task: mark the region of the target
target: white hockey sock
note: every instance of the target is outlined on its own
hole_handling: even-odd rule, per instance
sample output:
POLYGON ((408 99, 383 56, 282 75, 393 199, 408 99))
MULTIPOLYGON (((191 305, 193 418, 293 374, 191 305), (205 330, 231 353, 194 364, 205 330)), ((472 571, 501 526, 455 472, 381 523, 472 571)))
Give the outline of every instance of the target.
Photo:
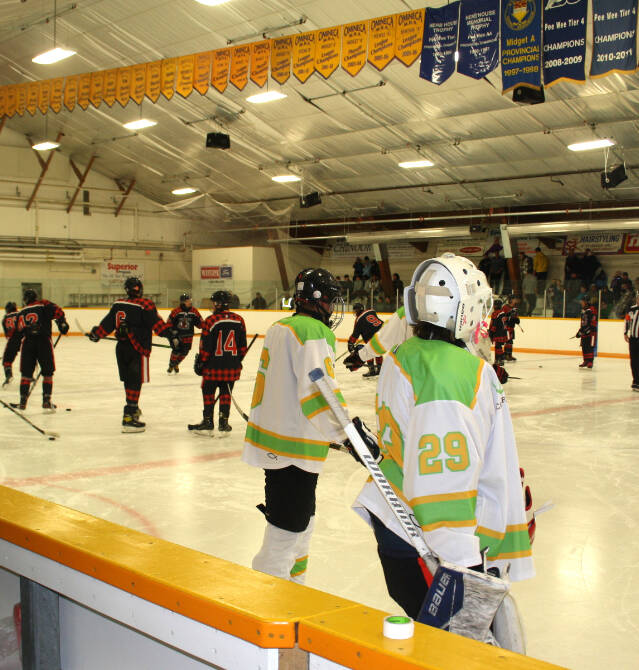
POLYGON ((307 566, 308 562, 309 547, 314 526, 315 517, 312 515, 306 530, 301 533, 295 548, 295 561, 290 573, 290 580, 301 584, 305 584, 307 566))
POLYGON ((290 579, 290 571, 295 562, 296 546, 300 537, 304 533, 295 533, 281 529, 267 522, 262 545, 252 562, 252 569, 284 579, 290 579))

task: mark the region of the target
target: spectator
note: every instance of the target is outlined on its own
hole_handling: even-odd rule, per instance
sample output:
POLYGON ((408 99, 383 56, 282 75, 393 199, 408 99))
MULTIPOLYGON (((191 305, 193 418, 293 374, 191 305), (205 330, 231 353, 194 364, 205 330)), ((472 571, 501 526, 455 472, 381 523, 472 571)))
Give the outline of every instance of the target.
POLYGON ((343 279, 341 283, 342 288, 343 296, 346 300, 346 296, 352 295, 353 289, 353 282, 350 278, 348 274, 345 274, 343 279))
POLYGON ((353 278, 362 276, 364 267, 362 261, 360 257, 357 257, 352 267, 353 267, 353 278))
POLYGON ((353 289, 351 297, 352 299, 361 298, 365 298, 366 296, 365 284, 363 279, 361 275, 357 274, 358 275, 354 275, 353 282, 353 289))
POLYGON ((533 270, 538 281, 538 290, 542 292, 545 288, 545 285, 547 278, 549 262, 547 256, 542 252, 540 247, 536 247, 535 252, 535 256, 533 260, 533 270))
POLYGON ((601 265, 600 265, 593 278, 593 281, 596 286, 599 291, 607 286, 607 275, 605 271, 601 265))
POLYGON ((613 297, 615 302, 619 300, 621 293, 622 282, 623 280, 621 271, 616 271, 611 281, 610 288, 613 294, 613 297))
POLYGON ((399 277, 398 273, 393 273, 392 278, 392 286, 393 292, 395 296, 399 295, 399 299, 401 299, 403 295, 404 285, 403 281, 399 277))
POLYGON ((341 276, 336 276, 335 279, 338 283, 339 284, 341 285, 342 281, 341 276))
POLYGON ((564 290, 559 279, 555 279, 551 284, 547 290, 547 299, 548 301, 547 306, 552 309, 552 315, 555 319, 563 316, 564 290))
POLYGON ((490 275, 491 259, 487 251, 478 265, 478 269, 483 272, 487 279, 490 275))
POLYGON ((240 301, 239 296, 233 293, 230 300, 229 305, 231 309, 235 309, 240 308, 240 301))
POLYGON ((620 319, 624 319, 629 310, 634 305, 635 292, 631 282, 628 280, 622 283, 622 289, 620 298, 615 310, 616 317, 620 319))
POLYGON ((381 280, 381 273, 378 262, 375 258, 371 262, 371 277, 376 277, 381 280))
POLYGON ((362 274, 363 279, 365 280, 369 279, 371 275, 372 265, 369 257, 365 255, 364 260, 362 274))
POLYGON ((262 309, 262 310, 267 308, 267 304, 266 301, 260 292, 256 292, 255 298, 253 300, 251 304, 252 308, 258 310, 262 309))
POLYGON ((391 300, 390 296, 385 296, 384 298, 383 305, 381 312, 382 311, 386 313, 393 313, 395 310, 395 302, 391 300))
POLYGON ((533 270, 533 259, 529 256, 524 253, 526 252, 521 252, 519 262, 520 266, 520 270, 522 277, 526 274, 532 274, 533 270))
POLYGON ((606 319, 611 318, 611 314, 613 306, 614 300, 612 292, 606 285, 601 290, 601 302, 600 319, 606 319))
POLYGON ((495 236, 494 239, 493 243, 490 248, 486 251, 486 254, 490 255, 492 253, 496 253, 498 256, 500 252, 501 252, 503 248, 500 241, 501 240, 500 236, 495 236))
POLYGON ((599 292, 595 284, 591 283, 589 288, 587 292, 587 296, 589 299, 589 303, 594 306, 597 306, 599 301, 599 292))
POLYGON ((591 250, 588 247, 585 251, 584 257, 581 260, 581 275, 586 284, 588 285, 592 284, 595 276, 601 266, 601 264, 595 255, 593 255, 591 250))
POLYGON ((491 260, 491 264, 489 278, 489 282, 494 293, 498 293, 500 285, 506 266, 506 262, 504 258, 500 256, 498 251, 494 251, 491 260))
POLYGON ((575 296, 578 292, 579 282, 581 281, 582 277, 581 261, 575 253, 574 249, 569 249, 565 262, 565 280, 566 290, 575 296))
POLYGON ((537 279, 535 275, 531 273, 524 274, 522 281, 522 291, 524 299, 524 304, 522 310, 524 316, 531 316, 536 306, 537 292, 537 279))

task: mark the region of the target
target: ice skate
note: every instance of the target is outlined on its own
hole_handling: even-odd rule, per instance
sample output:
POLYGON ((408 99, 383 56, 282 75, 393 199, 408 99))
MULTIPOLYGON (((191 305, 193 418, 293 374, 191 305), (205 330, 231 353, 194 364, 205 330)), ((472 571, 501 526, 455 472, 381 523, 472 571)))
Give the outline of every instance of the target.
POLYGON ((232 428, 228 423, 228 417, 223 416, 219 416, 219 424, 218 429, 220 433, 224 433, 228 434, 232 429, 232 428))
POLYGON ((204 410, 202 423, 194 424, 188 424, 188 430, 193 432, 197 435, 208 437, 213 437, 214 426, 212 412, 212 407, 210 411, 204 410))
POLYGON ((584 361, 577 367, 582 368, 586 368, 588 364, 586 363, 588 362, 584 361))
POLYGON ((126 405, 124 410, 121 433, 140 433, 145 431, 145 423, 136 419, 136 413, 137 407, 129 405, 126 405))
POLYGON ((50 414, 56 412, 57 406, 51 402, 51 396, 43 396, 43 401, 42 406, 44 413, 50 414))

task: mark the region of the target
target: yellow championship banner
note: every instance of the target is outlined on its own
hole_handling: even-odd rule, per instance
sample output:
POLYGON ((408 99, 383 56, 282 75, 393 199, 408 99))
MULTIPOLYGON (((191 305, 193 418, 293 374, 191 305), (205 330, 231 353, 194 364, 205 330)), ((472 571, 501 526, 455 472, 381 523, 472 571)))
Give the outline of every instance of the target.
POLYGON ((154 61, 146 64, 146 79, 145 94, 152 102, 156 102, 159 98, 161 90, 161 61, 154 61))
POLYGON ((217 50, 212 53, 211 84, 218 92, 223 93, 227 88, 229 77, 229 68, 231 53, 229 48, 217 50))
POLYGON ((51 80, 50 97, 49 106, 55 113, 59 113, 62 110, 63 98, 64 78, 56 78, 51 80))
POLYGON ((192 55, 179 57, 177 60, 177 68, 175 85, 175 89, 181 96, 186 98, 193 91, 194 71, 194 56, 192 55))
POLYGON ((304 33, 293 35, 292 64, 292 70, 294 75, 301 83, 305 83, 313 73, 315 68, 316 36, 316 31, 313 31, 304 33))
POLYGON ((140 64, 132 67, 131 72, 131 98, 139 105, 141 104, 146 93, 146 85, 147 69, 146 64, 140 64))
POLYGON ((250 80, 260 88, 264 86, 268 78, 269 68, 270 46, 270 40, 267 40, 251 44, 250 71, 250 80))
POLYGON ((167 100, 170 100, 174 94, 177 69, 177 58, 162 59, 161 66, 161 91, 167 100))
POLYGON ((92 105, 97 108, 99 107, 102 101, 104 86, 104 70, 103 71, 91 73, 90 88, 90 92, 89 99, 92 105))
POLYGON ((78 84, 77 103, 84 111, 89 107, 90 96, 91 78, 91 73, 86 73, 79 76, 78 84))
POLYGON ((396 15, 389 15, 389 16, 371 19, 369 23, 369 35, 368 62, 381 72, 392 60, 395 54, 396 28, 396 15))
POLYGON ((26 109, 31 116, 34 116, 38 108, 39 82, 30 82, 27 87, 27 94, 26 109))
POLYGON ((21 116, 23 116, 26 108, 27 86, 26 82, 17 86, 16 101, 16 112, 21 116))
POLYGON ((396 24, 396 35, 395 54, 396 58, 406 66, 412 65, 421 54, 424 26, 425 9, 417 9, 398 14, 396 24))
POLYGON ((352 76, 357 75, 367 62, 367 53, 369 26, 369 21, 350 23, 342 27, 341 67, 352 76))
POLYGON ((231 47, 231 55, 229 80, 238 90, 242 91, 248 82, 250 54, 250 45, 231 47))
POLYGON ((116 91, 116 99, 122 107, 126 106, 131 97, 132 69, 131 67, 126 67, 122 68, 119 68, 117 72, 116 91))
POLYGON ((64 106, 69 111, 73 111, 76 105, 77 98, 79 77, 76 75, 66 77, 64 88, 64 106))
POLYGON ((39 109, 42 114, 46 114, 50 104, 51 80, 45 80, 40 82, 38 105, 39 109))
POLYGON ((115 69, 105 71, 104 76, 103 101, 110 107, 112 107, 116 100, 117 86, 117 70, 115 69))
POLYGON ((327 80, 340 64, 340 52, 342 29, 341 25, 328 29, 316 31, 316 41, 315 70, 327 80))
POLYGON ((14 84, 7 87, 6 104, 5 114, 10 118, 14 116, 16 112, 17 102, 17 88, 14 84))
POLYGON ((206 51, 194 55, 193 88, 202 95, 205 95, 208 90, 209 86, 211 66, 211 51, 206 51))
POLYGON ((1 85, 0 90, 0 118, 6 115, 6 111, 7 87, 1 85))
POLYGON ((270 60, 271 77, 280 84, 284 84, 290 77, 292 46, 292 37, 279 37, 271 40, 270 60))

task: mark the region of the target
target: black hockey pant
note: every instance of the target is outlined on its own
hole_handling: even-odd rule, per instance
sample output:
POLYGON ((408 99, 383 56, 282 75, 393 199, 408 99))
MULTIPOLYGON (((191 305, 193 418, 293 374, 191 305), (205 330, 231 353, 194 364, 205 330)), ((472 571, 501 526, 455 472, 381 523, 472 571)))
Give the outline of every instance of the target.
POLYGON ((264 513, 268 522, 277 527, 290 532, 301 533, 307 528, 311 518, 315 515, 315 495, 318 473, 310 473, 295 466, 289 466, 281 469, 265 469, 265 505, 258 505, 258 509, 264 513))
POLYGON ((40 366, 43 379, 43 396, 51 396, 53 385, 53 376, 55 369, 55 364, 53 346, 50 336, 37 336, 33 337, 26 337, 23 341, 21 350, 20 367, 22 378, 20 384, 20 392, 21 400, 24 402, 29 395, 36 364, 40 366))
POLYGON ((124 383, 127 404, 137 406, 139 399, 142 383, 149 381, 148 370, 149 361, 148 357, 141 354, 135 349, 129 340, 125 340, 117 342, 116 349, 116 357, 120 380, 124 383))
POLYGON ((14 338, 9 338, 6 344, 2 359, 3 367, 11 369, 13 363, 17 355, 20 350, 21 340, 14 338))
POLYGON ((581 346, 583 358, 584 362, 592 364, 594 360, 594 352, 596 341, 596 335, 588 335, 581 338, 581 346))

